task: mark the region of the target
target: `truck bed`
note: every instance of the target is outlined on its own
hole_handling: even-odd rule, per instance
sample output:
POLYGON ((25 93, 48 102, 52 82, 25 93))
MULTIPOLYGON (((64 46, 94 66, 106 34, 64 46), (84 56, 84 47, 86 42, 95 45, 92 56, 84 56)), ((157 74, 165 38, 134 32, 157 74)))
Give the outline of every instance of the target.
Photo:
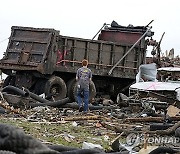
MULTIPOLYGON (((117 32, 115 38, 123 36, 123 39, 118 39, 118 41, 112 41, 106 40, 106 33, 100 34, 100 36, 103 36, 103 40, 93 40, 59 35, 59 31, 52 29, 41 28, 23 27, 13 26, 7 49, 4 55, 3 59, 0 60, 0 67, 3 71, 8 70, 16 70, 21 71, 25 70, 36 71, 42 74, 52 74, 58 72, 75 73, 77 69, 81 66, 81 61, 84 59, 88 59, 89 63, 89 67, 92 71, 94 76, 107 76, 121 78, 127 78, 134 79, 138 68, 140 64, 144 62, 146 53, 146 49, 145 38, 141 40, 129 54, 116 66, 111 75, 108 75, 109 70, 116 64, 121 57, 123 57, 130 48, 137 40, 144 33, 130 31, 124 32, 117 32), (128 36, 130 41, 125 41, 129 39, 128 36)), ((110 35, 114 36, 114 29, 112 34, 108 30, 108 38, 110 35)))

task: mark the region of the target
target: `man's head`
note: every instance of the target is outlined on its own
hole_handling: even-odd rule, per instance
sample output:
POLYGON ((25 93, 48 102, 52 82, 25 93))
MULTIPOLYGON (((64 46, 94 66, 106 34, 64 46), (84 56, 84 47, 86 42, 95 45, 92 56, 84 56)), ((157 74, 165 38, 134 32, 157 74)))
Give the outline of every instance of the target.
POLYGON ((82 59, 82 66, 87 66, 88 64, 88 60, 84 59, 83 61, 82 59))

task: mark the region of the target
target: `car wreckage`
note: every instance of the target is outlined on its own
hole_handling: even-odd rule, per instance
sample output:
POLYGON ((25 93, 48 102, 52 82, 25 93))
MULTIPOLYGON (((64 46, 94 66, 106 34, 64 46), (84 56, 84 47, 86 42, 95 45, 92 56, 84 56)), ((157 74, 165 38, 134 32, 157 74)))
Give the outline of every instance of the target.
POLYGON ((136 83, 132 84, 129 89, 129 96, 131 96, 135 94, 140 96, 141 97, 154 97, 158 98, 162 101, 163 101, 167 102, 171 104, 176 103, 179 107, 180 103, 180 82, 179 78, 180 72, 180 68, 176 67, 164 67, 156 69, 156 68, 152 66, 155 66, 155 64, 144 64, 146 65, 141 65, 139 70, 140 70, 138 74, 137 73, 137 78, 136 83), (144 76, 147 80, 145 81, 143 80, 144 76), (140 72, 142 77, 141 79, 140 74, 140 72))

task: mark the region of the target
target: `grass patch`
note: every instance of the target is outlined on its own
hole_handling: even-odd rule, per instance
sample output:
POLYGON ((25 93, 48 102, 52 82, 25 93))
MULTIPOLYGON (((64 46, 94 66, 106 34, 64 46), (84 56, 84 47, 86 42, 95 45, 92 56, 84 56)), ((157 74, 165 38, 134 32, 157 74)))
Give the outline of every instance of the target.
MULTIPOLYGON (((23 129, 25 133, 30 135, 44 142, 50 142, 56 144, 61 144, 66 146, 77 147, 81 148, 84 141, 96 144, 99 144, 106 150, 110 149, 110 140, 106 141, 104 140, 104 136, 108 134, 107 132, 108 131, 103 128, 96 128, 95 125, 95 121, 90 123, 86 122, 82 122, 78 123, 78 125, 74 127, 71 122, 61 123, 56 124, 56 123, 51 124, 47 122, 48 123, 39 123, 29 122, 22 118, 4 118, 2 115, 0 118, 0 122, 13 125, 23 129)), ((112 140, 115 136, 116 135, 111 135, 112 140)))

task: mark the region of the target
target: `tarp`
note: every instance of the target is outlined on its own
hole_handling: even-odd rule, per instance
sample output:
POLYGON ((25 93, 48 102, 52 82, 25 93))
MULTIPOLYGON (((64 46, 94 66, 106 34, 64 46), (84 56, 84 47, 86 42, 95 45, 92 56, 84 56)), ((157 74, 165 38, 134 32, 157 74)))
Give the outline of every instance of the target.
POLYGON ((136 78, 136 82, 151 81, 156 81, 157 72, 157 68, 155 63, 150 63, 152 64, 146 64, 140 65, 138 74, 137 74, 136 78))

